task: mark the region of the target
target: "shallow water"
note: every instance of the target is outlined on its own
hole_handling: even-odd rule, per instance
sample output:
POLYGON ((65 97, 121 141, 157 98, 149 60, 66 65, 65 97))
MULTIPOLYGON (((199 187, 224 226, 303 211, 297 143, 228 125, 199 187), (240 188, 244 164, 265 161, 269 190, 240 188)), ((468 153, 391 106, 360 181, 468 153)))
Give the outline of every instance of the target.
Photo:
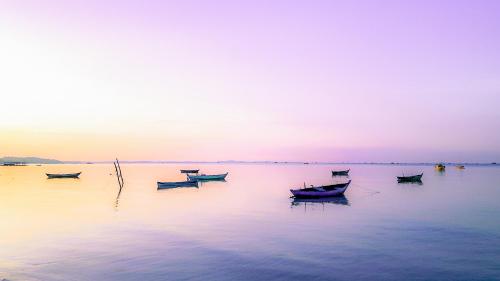
POLYGON ((462 171, 449 166, 444 173, 435 172, 431 166, 350 165, 352 183, 343 198, 327 203, 295 202, 289 198, 289 189, 307 184, 322 184, 345 181, 343 177, 331 178, 329 170, 346 167, 330 165, 226 165, 122 164, 125 185, 120 194, 113 166, 109 164, 92 165, 52 165, 17 167, 0 167, 0 278, 11 280, 294 280, 500 280, 500 168, 491 166, 469 167, 462 171), (230 172, 226 182, 207 182, 196 188, 156 190, 156 181, 184 180, 178 171, 182 168, 198 168, 207 173, 230 172), (396 184, 397 174, 424 171, 423 184, 396 184), (80 179, 46 179, 44 172, 74 172, 83 171, 80 179))

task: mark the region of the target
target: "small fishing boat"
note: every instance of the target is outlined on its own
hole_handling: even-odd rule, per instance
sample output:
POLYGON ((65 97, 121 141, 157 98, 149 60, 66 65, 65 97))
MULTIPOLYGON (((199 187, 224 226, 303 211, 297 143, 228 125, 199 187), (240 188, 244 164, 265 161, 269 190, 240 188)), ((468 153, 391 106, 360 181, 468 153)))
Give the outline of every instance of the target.
POLYGON ((457 165, 456 168, 461 170, 465 169, 465 166, 463 165, 457 165))
POLYGON ((188 180, 193 181, 201 181, 220 180, 224 180, 228 174, 229 173, 224 173, 226 174, 216 174, 212 175, 200 174, 192 175, 194 174, 187 174, 187 176, 188 180))
POLYGON ((344 176, 348 175, 348 174, 350 170, 349 168, 348 170, 344 170, 332 171, 332 176, 344 176))
POLYGON ((158 189, 168 188, 187 187, 198 187, 198 182, 193 180, 193 181, 172 182, 157 182, 158 189))
POLYGON ((181 169, 180 171, 181 173, 190 174, 197 174, 199 171, 199 169, 181 169))
POLYGON ((24 162, 5 162, 1 165, 4 166, 26 166, 28 165, 24 162))
POLYGON ((406 176, 398 176, 397 179, 398 183, 409 182, 421 182, 421 179, 423 175, 423 173, 422 173, 418 175, 406 176))
POLYGON ((46 174, 49 179, 54 178, 79 178, 81 172, 77 173, 63 174, 54 174, 46 173, 46 174))
POLYGON ((445 171, 445 167, 446 169, 445 165, 440 163, 441 164, 436 164, 435 166, 435 170, 441 172, 445 171))
POLYGON ((329 197, 340 196, 344 194, 348 187, 351 182, 350 180, 346 183, 336 184, 332 185, 318 186, 305 187, 304 183, 304 188, 298 189, 290 189, 291 193, 296 197, 316 198, 325 197, 329 197))

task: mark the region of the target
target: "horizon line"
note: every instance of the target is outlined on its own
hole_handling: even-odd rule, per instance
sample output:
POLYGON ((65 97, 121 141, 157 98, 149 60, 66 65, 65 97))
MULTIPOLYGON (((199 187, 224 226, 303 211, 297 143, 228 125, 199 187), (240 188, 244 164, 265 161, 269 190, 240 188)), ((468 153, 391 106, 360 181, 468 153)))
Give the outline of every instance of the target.
MULTIPOLYGON (((207 161, 202 161, 186 160, 182 161, 176 160, 119 160, 120 163, 133 164, 295 164, 310 165, 308 164, 317 165, 327 165, 331 164, 346 165, 346 164, 353 165, 429 165, 433 165, 439 163, 452 165, 456 164, 477 165, 496 165, 500 162, 491 161, 493 162, 449 162, 445 161, 439 162, 398 162, 394 161, 388 162, 366 161, 356 161, 352 162, 348 161, 344 161, 340 162, 336 161, 284 161, 262 160, 248 161, 250 160, 229 160, 207 161)), ((64 164, 103 164, 112 163, 115 161, 60 161, 64 164)))

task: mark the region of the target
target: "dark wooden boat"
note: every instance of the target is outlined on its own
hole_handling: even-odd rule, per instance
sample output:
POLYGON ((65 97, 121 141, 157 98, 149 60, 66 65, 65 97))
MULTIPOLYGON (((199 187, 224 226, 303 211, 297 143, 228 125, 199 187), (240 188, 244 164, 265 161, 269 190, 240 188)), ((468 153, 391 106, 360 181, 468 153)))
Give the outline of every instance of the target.
POLYGON ((346 170, 342 170, 336 171, 332 171, 332 176, 344 176, 348 175, 348 174, 350 170, 350 169, 346 170))
POLYGON ((332 185, 318 186, 305 187, 300 189, 292 189, 290 190, 293 195, 298 198, 313 198, 332 197, 339 196, 343 195, 349 185, 352 181, 348 181, 347 183, 336 184, 332 185))
POLYGON ((81 172, 77 172, 79 173, 62 174, 54 174, 46 173, 46 174, 49 179, 56 178, 79 178, 81 172))
POLYGON ((198 182, 196 181, 184 181, 180 182, 157 182, 158 189, 170 188, 185 187, 198 187, 198 182))
POLYGON ((199 172, 199 169, 181 169, 180 171, 181 173, 190 174, 195 174, 199 172))
POLYGON ((406 176, 399 176, 398 175, 397 180, 399 183, 406 182, 421 182, 421 179, 423 175, 423 173, 422 173, 418 175, 406 176))

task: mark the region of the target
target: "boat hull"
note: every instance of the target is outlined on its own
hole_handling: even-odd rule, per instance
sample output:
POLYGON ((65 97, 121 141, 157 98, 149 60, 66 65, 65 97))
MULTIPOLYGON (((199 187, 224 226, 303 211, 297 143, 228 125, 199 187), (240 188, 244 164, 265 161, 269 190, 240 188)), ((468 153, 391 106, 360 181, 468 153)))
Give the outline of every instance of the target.
POLYGON ((56 178, 79 178, 81 172, 77 173, 69 174, 52 174, 46 173, 46 174, 49 179, 56 178))
POLYGON ((347 176, 350 170, 345 170, 343 171, 332 171, 332 176, 347 176))
POLYGON ((158 189, 170 188, 185 187, 198 187, 198 182, 196 181, 186 181, 182 182, 157 182, 158 189))
POLYGON ((201 181, 220 180, 224 180, 228 174, 229 173, 224 173, 226 174, 210 175, 192 175, 188 174, 187 176, 190 181, 201 181))
POLYGON ((332 197, 341 196, 344 194, 348 187, 351 181, 348 182, 343 184, 334 185, 330 186, 324 186, 320 188, 324 187, 328 188, 323 191, 318 190, 314 190, 314 188, 294 189, 290 190, 294 197, 299 198, 319 198, 332 197))
POLYGON ((199 169, 193 170, 185 169, 181 169, 180 171, 181 173, 190 174, 195 174, 199 172, 199 169))
POLYGON ((405 182, 421 182, 421 177, 422 179, 423 174, 418 175, 410 176, 397 177, 397 181, 400 183, 405 182))

